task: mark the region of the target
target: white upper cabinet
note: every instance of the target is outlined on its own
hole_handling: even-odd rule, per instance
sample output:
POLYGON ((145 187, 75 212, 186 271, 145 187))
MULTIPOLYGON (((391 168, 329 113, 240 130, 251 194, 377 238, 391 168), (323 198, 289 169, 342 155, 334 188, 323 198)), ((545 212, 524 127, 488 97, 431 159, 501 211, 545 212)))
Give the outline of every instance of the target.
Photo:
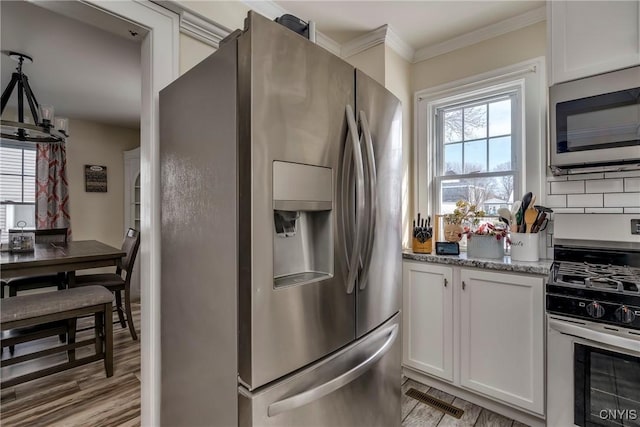
POLYGON ((640 64, 640 0, 630 1, 547 1, 548 12, 550 68, 549 85, 624 68, 640 64))
POLYGON ((403 327, 403 359, 404 364, 448 381, 453 381, 453 272, 451 267, 439 266, 423 263, 405 261, 403 267, 404 306, 403 327))

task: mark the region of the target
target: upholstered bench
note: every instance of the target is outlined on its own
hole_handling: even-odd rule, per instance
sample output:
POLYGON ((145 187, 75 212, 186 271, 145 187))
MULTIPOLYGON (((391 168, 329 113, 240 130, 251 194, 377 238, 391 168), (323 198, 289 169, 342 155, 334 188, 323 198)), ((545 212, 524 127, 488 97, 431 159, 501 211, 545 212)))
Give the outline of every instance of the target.
POLYGON ((1 344, 2 348, 37 339, 67 333, 68 339, 66 344, 2 360, 0 366, 4 367, 61 352, 67 352, 67 362, 52 366, 2 381, 0 388, 8 387, 92 362, 103 359, 107 377, 113 376, 113 353, 112 292, 101 286, 89 286, 51 292, 5 298, 0 301, 0 329, 2 333, 1 344), (93 314, 95 318, 95 338, 75 343, 76 320, 80 317, 93 314), (77 359, 75 355, 75 349, 89 345, 95 345, 95 354, 77 359))

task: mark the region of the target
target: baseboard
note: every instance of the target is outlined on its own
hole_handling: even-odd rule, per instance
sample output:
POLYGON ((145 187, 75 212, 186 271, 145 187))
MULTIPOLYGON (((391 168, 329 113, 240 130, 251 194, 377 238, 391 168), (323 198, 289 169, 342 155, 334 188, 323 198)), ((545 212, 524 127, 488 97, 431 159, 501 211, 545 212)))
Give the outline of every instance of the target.
POLYGON ((544 419, 503 404, 458 387, 403 365, 402 371, 405 376, 411 379, 431 387, 433 387, 482 407, 504 416, 518 421, 532 427, 544 427, 546 424, 544 419))

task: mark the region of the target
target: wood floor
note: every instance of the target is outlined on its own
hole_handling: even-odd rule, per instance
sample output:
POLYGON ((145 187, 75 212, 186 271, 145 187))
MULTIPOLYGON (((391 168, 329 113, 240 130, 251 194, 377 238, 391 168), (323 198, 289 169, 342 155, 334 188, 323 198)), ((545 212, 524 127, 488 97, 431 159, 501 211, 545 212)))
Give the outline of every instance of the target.
POLYGON ((524 424, 505 417, 444 392, 435 388, 431 388, 415 381, 403 377, 402 392, 402 427, 525 427, 524 424), (455 418, 405 395, 410 387, 451 404, 465 412, 460 419, 455 418))
MULTIPOLYGON (((128 330, 114 323, 114 376, 106 379, 102 360, 90 364, 3 390, 1 394, 0 415, 0 424, 5 427, 32 426, 98 427, 115 426, 140 426, 140 341, 132 341, 128 330)), ((402 392, 402 427, 524 427, 521 424, 441 391, 403 377, 402 392), (456 419, 405 395, 408 388, 414 388, 452 404, 465 411, 461 419, 456 419)), ((22 354, 57 344, 57 338, 53 337, 36 342, 16 346, 16 355, 22 354)), ((10 377, 33 367, 19 366, 2 368, 2 376, 10 377)), ((134 322, 139 335, 140 319, 140 304, 133 304, 134 322)), ((66 355, 49 357, 44 363, 55 364, 66 355)), ((89 325, 93 320, 87 319, 81 321, 79 328, 89 325)), ((78 333, 77 341, 82 340, 83 334, 90 335, 92 330, 78 333)), ((6 349, 2 357, 9 357, 6 349)))
MULTIPOLYGON (((140 304, 132 304, 134 322, 139 337, 138 341, 132 341, 128 328, 123 329, 119 324, 114 324, 114 375, 110 378, 106 378, 103 361, 99 361, 40 379, 2 390, 0 408, 0 423, 3 427, 26 426, 93 426, 140 426, 140 304)), ((15 356, 57 344, 57 336, 16 346, 15 356)), ((10 377, 32 368, 26 364, 2 368, 2 377, 10 377)), ((30 363, 38 363, 41 368, 45 363, 52 365, 67 357, 64 353, 30 363)), ((78 333, 77 341, 92 336, 93 330, 78 333)), ((78 329, 92 324, 92 319, 83 319, 79 322, 78 329)), ((80 356, 82 351, 91 352, 92 347, 77 350, 80 356)), ((9 353, 6 348, 2 355, 5 359, 9 353)))

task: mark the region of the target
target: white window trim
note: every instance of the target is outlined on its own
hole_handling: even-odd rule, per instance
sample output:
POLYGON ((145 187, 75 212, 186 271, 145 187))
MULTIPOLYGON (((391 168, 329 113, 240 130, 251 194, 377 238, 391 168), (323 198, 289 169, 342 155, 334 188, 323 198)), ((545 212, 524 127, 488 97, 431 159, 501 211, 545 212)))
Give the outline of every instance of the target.
POLYGON ((534 192, 539 203, 544 203, 546 190, 544 192, 547 136, 546 125, 546 93, 545 60, 543 56, 531 60, 416 92, 414 96, 414 197, 416 212, 433 215, 434 197, 434 180, 436 164, 436 153, 434 144, 429 143, 435 137, 436 125, 434 118, 435 109, 444 104, 477 96, 484 96, 512 89, 522 90, 521 96, 523 119, 521 145, 518 149, 518 163, 515 167, 523 167, 518 188, 521 193, 526 190, 534 192), (491 87, 496 90, 486 92, 491 87))
MULTIPOLYGON (((421 102, 426 103, 427 123, 427 132, 437 144, 427 144, 428 148, 436 151, 429 158, 432 164, 430 168, 434 173, 428 177, 430 181, 430 200, 427 201, 429 208, 428 212, 438 205, 437 198, 438 194, 437 187, 445 177, 443 175, 437 176, 438 167, 444 163, 443 152, 440 146, 441 135, 437 135, 438 125, 435 114, 439 108, 458 103, 463 103, 481 98, 488 98, 498 95, 516 93, 515 105, 512 105, 512 115, 519 111, 522 115, 525 110, 521 107, 524 89, 524 80, 521 78, 511 82, 491 86, 484 89, 474 90, 470 92, 458 93, 429 102, 425 99, 421 102)), ((512 170, 520 171, 523 148, 522 144, 516 145, 512 144, 512 166, 512 170)), ((512 122, 511 137, 512 141, 524 141, 521 137, 523 119, 515 122, 515 127, 512 122)), ((518 172, 519 180, 514 181, 514 197, 520 193, 520 189, 523 188, 523 174, 518 172)), ((460 174, 449 178, 468 177, 474 177, 468 174, 460 174)), ((498 176, 505 173, 501 172, 493 172, 498 176)), ((481 176, 493 173, 488 171, 481 176)))

